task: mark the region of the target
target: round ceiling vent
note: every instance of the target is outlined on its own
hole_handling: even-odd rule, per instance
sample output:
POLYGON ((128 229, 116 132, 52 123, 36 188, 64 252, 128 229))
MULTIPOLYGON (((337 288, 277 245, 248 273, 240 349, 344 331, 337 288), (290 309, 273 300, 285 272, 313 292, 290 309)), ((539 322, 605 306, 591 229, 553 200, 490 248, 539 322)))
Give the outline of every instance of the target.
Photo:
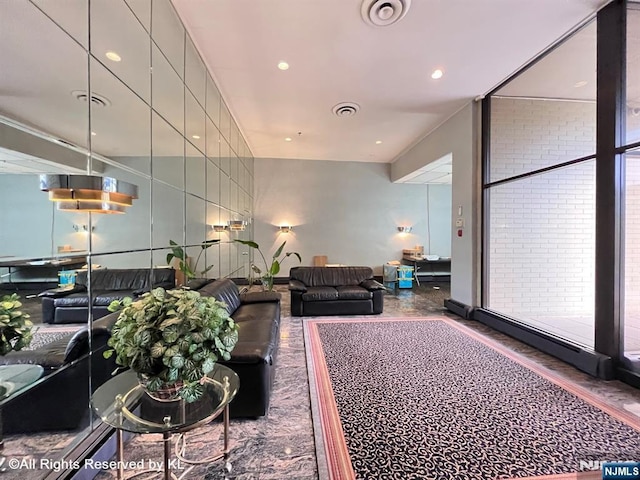
POLYGON ((368 24, 376 26, 387 26, 395 23, 404 17, 410 6, 412 0, 364 0, 362 4, 361 11, 362 17, 368 24))
POLYGON ((71 92, 71 95, 78 100, 86 102, 90 99, 92 105, 98 107, 106 107, 111 105, 111 102, 105 97, 95 93, 89 95, 87 91, 76 90, 71 92))
POLYGON ((335 115, 341 117, 350 117, 355 115, 359 110, 359 105, 355 103, 349 102, 344 102, 338 104, 334 106, 332 110, 335 115))

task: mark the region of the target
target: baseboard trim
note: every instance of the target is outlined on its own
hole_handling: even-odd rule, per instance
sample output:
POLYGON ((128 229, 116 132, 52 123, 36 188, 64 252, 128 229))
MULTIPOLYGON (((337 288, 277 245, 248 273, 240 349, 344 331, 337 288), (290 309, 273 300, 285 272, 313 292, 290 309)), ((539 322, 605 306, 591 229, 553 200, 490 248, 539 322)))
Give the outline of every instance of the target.
POLYGON ((467 319, 471 319, 473 312, 473 307, 470 306, 456 300, 450 298, 444 300, 444 305, 448 310, 457 315, 463 318, 467 319))
POLYGON ((472 318, 494 329, 519 340, 543 352, 553 356, 593 376, 607 380, 615 379, 614 361, 611 357, 592 351, 588 350, 522 324, 508 317, 477 307, 473 312, 472 318))

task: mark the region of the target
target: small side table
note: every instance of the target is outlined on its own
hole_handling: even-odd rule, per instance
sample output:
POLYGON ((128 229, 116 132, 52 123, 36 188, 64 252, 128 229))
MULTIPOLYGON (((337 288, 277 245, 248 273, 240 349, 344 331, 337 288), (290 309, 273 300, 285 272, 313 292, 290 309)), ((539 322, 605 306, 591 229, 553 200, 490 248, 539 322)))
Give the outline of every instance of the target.
POLYGON ((122 431, 144 434, 149 433, 162 433, 164 449, 163 460, 163 480, 175 478, 170 469, 171 443, 172 434, 177 433, 181 434, 208 423, 223 414, 224 443, 222 452, 204 459, 193 460, 185 458, 183 454, 185 447, 182 435, 178 441, 176 453, 181 461, 192 465, 206 463, 228 458, 229 450, 229 404, 236 394, 239 387, 239 380, 237 374, 226 366, 217 364, 205 379, 203 396, 195 402, 187 403, 182 400, 163 402, 155 400, 146 394, 138 382, 136 373, 130 370, 116 376, 97 389, 91 400, 93 410, 105 423, 115 428, 117 445, 116 458, 119 466, 117 474, 118 480, 124 479, 123 442, 122 431))

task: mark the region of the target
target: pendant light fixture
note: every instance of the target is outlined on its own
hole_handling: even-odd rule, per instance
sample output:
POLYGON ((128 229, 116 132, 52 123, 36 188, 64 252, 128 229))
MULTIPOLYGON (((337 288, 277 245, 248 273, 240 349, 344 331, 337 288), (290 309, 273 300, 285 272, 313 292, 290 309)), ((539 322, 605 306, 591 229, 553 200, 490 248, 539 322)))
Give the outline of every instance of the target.
POLYGON ((58 210, 100 213, 125 213, 126 207, 130 207, 134 199, 138 199, 138 187, 130 183, 110 177, 87 175, 45 174, 40 176, 40 190, 48 192, 50 200, 56 202, 58 210))

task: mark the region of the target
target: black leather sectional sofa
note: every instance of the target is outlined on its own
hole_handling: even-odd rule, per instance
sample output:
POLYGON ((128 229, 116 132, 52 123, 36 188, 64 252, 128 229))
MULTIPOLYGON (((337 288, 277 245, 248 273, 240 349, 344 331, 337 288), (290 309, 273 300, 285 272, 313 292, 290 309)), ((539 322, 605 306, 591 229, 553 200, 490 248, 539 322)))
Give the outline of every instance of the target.
MULTIPOLYGON (((116 367, 114 355, 109 359, 103 358, 112 327, 119 315, 117 311, 94 321, 91 332, 86 327, 35 350, 15 352, 0 357, 0 364, 38 364, 44 367, 43 377, 14 399, 10 397, 0 405, 4 434, 77 429, 86 426, 89 420, 90 387, 93 392, 111 377, 116 367), (89 357, 89 338, 91 333, 93 354, 89 357), (89 371, 91 371, 91 387, 89 383, 89 371)), ((275 366, 279 343, 280 319, 280 294, 263 292, 240 293, 237 286, 230 280, 223 279, 198 285, 201 295, 212 296, 227 304, 229 312, 239 327, 239 340, 229 361, 223 363, 235 371, 240 379, 240 389, 230 407, 231 417, 258 417, 267 414, 275 373, 275 366)))
MULTIPOLYGON (((93 302, 93 318, 98 319, 108 314, 108 306, 114 300, 119 300, 127 296, 134 298, 145 292, 158 287, 168 289, 175 288, 175 269, 167 267, 150 269, 99 269, 91 271, 91 278, 93 302)), ((87 321, 89 300, 88 291, 87 271, 79 271, 73 288, 65 288, 49 290, 41 293, 43 322, 54 324, 83 323, 87 321)))
POLYGON ((383 298, 385 291, 385 287, 373 278, 373 272, 370 267, 354 266, 342 267, 295 267, 290 270, 289 288, 291 296, 291 311, 293 316, 353 315, 381 314, 383 310, 383 298))
POLYGON ((222 363, 236 372, 240 380, 240 388, 230 407, 231 417, 258 417, 267 414, 275 374, 276 360, 279 344, 279 337, 281 314, 279 294, 274 292, 258 292, 240 293, 235 283, 227 279, 221 279, 207 284, 198 290, 203 296, 211 296, 227 304, 227 309, 239 328, 239 340, 231 354, 231 359, 222 363))

